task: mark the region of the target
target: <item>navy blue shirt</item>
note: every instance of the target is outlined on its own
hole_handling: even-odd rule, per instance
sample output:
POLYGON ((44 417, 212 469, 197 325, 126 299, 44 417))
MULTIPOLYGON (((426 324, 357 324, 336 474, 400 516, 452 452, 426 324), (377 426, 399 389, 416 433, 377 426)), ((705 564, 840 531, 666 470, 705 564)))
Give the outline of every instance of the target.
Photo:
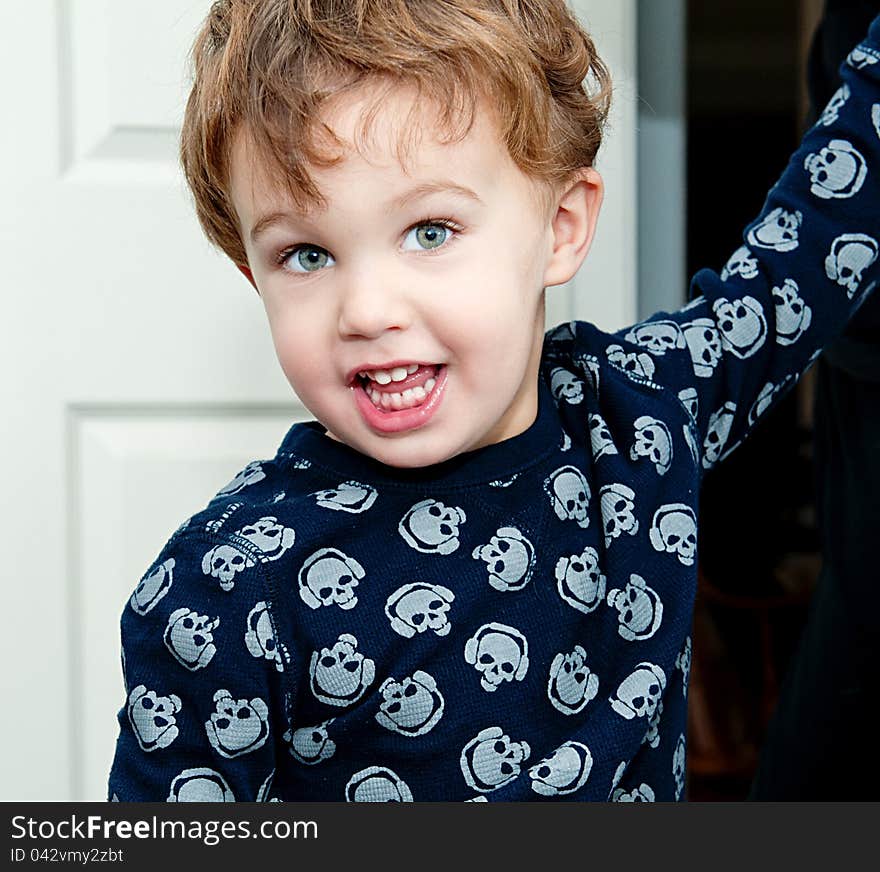
MULTIPOLYGON (((108 796, 124 801, 259 800, 305 801, 670 800, 683 798, 691 619, 696 584, 697 508, 701 475, 726 457, 835 336, 877 282, 880 229, 880 18, 843 70, 844 85, 804 141, 720 275, 704 269, 694 277, 690 305, 612 334, 578 321, 546 334, 540 371, 538 417, 529 429, 513 438, 419 470, 392 469, 328 437, 318 423, 294 424, 273 459, 253 462, 175 533, 134 591, 121 619, 126 696, 108 796)), ((728 175, 749 171, 747 158, 728 175)))

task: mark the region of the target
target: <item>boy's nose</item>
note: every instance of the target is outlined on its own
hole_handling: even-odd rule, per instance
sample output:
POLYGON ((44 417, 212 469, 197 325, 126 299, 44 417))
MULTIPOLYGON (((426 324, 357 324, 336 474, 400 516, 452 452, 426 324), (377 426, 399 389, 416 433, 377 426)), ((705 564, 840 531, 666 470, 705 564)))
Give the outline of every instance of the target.
POLYGON ((398 290, 396 283, 388 277, 381 277, 377 275, 366 276, 362 274, 349 281, 343 290, 339 307, 338 328, 341 336, 350 337, 377 338, 388 330, 405 329, 411 325, 411 312, 404 293, 398 290))

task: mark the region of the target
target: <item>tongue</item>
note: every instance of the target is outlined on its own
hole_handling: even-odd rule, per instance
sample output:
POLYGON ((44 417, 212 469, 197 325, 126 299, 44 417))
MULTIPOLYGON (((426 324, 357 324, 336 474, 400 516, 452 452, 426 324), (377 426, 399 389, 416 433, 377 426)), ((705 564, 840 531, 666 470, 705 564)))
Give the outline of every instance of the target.
POLYGON ((422 388, 430 378, 435 378, 440 368, 434 365, 420 366, 419 369, 402 381, 393 381, 386 385, 381 385, 377 382, 370 380, 369 387, 382 393, 401 393, 405 390, 421 386, 422 388))

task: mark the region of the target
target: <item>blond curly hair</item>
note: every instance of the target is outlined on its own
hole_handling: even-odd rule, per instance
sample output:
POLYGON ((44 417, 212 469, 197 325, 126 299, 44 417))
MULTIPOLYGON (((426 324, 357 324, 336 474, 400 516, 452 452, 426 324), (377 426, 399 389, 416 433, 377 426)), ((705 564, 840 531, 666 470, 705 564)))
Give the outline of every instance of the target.
MULTIPOLYGON (((381 108, 384 89, 405 85, 436 110, 434 120, 449 142, 468 134, 479 104, 490 107, 512 160, 528 176, 552 188, 595 160, 610 103, 611 79, 590 38, 562 0, 220 0, 214 3, 193 45, 194 82, 187 103, 181 137, 181 161, 201 225, 209 239, 238 264, 248 262, 229 189, 229 156, 234 137, 243 129, 271 177, 287 186, 295 202, 305 207, 323 203, 308 168, 332 165, 340 156, 332 148, 340 143, 321 117, 322 104, 367 82, 377 84, 376 97, 361 123, 364 136, 381 108)), ((400 152, 417 140, 419 119, 411 117, 400 152)))

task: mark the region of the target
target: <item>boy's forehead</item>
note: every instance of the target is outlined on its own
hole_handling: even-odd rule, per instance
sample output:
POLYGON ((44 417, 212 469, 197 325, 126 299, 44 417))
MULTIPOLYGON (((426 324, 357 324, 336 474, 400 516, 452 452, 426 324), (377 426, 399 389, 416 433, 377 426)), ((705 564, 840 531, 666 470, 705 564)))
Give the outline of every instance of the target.
MULTIPOLYGON (((335 137, 321 136, 317 146, 327 165, 308 165, 308 172, 324 198, 331 201, 335 181, 344 175, 349 182, 381 184, 390 202, 445 189, 461 194, 476 193, 477 197, 521 174, 510 157, 503 142, 493 112, 479 100, 469 129, 447 130, 440 123, 438 109, 420 100, 413 90, 398 86, 378 94, 364 88, 338 96, 328 103, 312 128, 319 132, 325 124, 335 137)), ((289 207, 294 194, 278 184, 279 168, 267 167, 249 129, 241 127, 234 138, 230 154, 230 179, 233 196, 239 207, 271 200, 289 207)), ((300 203, 295 210, 306 214, 323 212, 323 204, 300 203)))

